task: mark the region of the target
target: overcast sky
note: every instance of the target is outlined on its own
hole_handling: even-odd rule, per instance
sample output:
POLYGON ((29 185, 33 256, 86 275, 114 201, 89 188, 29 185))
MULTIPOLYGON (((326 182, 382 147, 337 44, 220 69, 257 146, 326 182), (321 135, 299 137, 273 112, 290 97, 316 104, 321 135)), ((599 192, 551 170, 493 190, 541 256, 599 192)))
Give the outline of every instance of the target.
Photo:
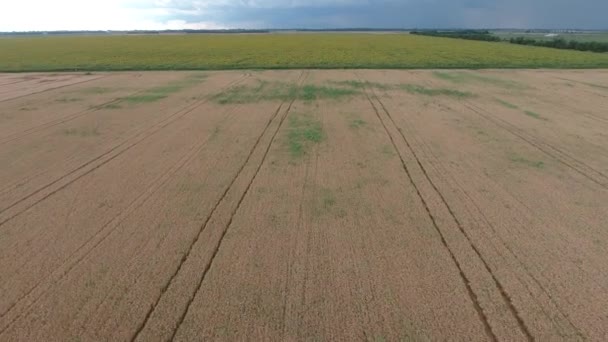
POLYGON ((573 28, 608 29, 608 0, 0 0, 0 31, 61 30, 183 29, 238 28, 332 28, 355 27, 386 28, 455 28, 573 28))

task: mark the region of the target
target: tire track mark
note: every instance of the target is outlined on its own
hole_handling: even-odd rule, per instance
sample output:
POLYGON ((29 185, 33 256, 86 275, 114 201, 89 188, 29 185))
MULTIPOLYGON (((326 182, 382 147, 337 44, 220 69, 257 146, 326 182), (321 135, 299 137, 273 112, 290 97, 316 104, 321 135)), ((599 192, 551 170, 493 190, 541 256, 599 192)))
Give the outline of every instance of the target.
MULTIPOLYGON (((558 79, 564 81, 576 83, 576 84, 585 86, 586 88, 594 90, 600 88, 608 90, 608 86, 604 86, 596 84, 585 82, 559 77, 553 77, 554 79, 558 79)), ((601 97, 608 97, 608 95, 606 95, 602 93, 586 90, 585 91, 586 93, 601 97)))
MULTIPOLYGON (((33 132, 28 133, 10 140, 6 141, 6 143, 23 138, 24 137, 36 133, 45 129, 59 125, 68 122, 86 115, 92 113, 102 110, 104 106, 120 102, 123 98, 117 98, 98 105, 92 109, 88 109, 75 113, 73 117, 67 117, 52 121, 31 129, 41 128, 33 132), (45 127, 40 127, 47 124, 52 122, 52 125, 45 127)), ((48 172, 48 168, 47 170, 43 170, 33 175, 28 176, 28 178, 15 181, 0 190, 0 196, 12 190, 21 184, 25 184, 31 179, 35 178, 48 172)), ((142 89, 127 95, 128 96, 134 96, 146 91, 146 89, 142 89)), ((77 152, 70 157, 62 162, 70 162, 77 154, 77 152)), ((187 105, 179 110, 180 111, 188 107, 187 105)), ((0 209, 0 214, 6 209, 0 209)), ((126 141, 132 138, 132 136, 124 140, 126 141)), ((5 143, 0 141, 0 146, 5 143)), ((117 138, 111 141, 120 140, 117 138)), ((143 130, 150 128, 151 127, 144 128, 143 130)), ((159 122, 165 119, 164 117, 159 122)), ((60 163, 58 162, 52 165, 60 163)), ((132 131, 137 131, 136 129, 132 131)))
MULTIPOLYGON (((286 261, 285 284, 283 288, 283 292, 284 296, 283 300, 282 319, 281 339, 285 340, 286 331, 287 305, 289 295, 291 287, 290 288, 291 280, 291 273, 295 260, 295 252, 297 245, 297 240, 294 236, 291 242, 288 255, 286 261)), ((298 210, 298 216, 296 224, 297 231, 300 231, 302 227, 305 195, 308 187, 310 167, 309 159, 307 160, 305 170, 304 180, 300 194, 300 202, 298 210)))
MULTIPOLYGON (((499 185, 500 188, 505 191, 510 195, 512 199, 518 202, 519 204, 530 212, 534 213, 534 210, 529 206, 523 202, 518 198, 507 188, 505 188, 499 185)), ((448 106, 441 104, 437 105, 441 110, 445 110, 454 111, 454 109, 448 106)), ((584 273, 588 273, 588 270, 584 269, 578 265, 575 265, 577 269, 584 273)), ((605 285, 596 281, 593 281, 597 286, 603 289, 605 288, 605 285)), ((503 127, 489 119, 487 120, 506 130, 507 129, 503 127)), ((521 221, 517 221, 525 227, 526 223, 521 223, 521 221)), ((581 254, 586 255, 584 251, 580 251, 581 254)), ((517 128, 516 126, 512 125, 513 127, 517 128)), ((511 133, 510 131, 507 132, 511 133)))
MULTIPOLYGON (((173 175, 189 163, 195 155, 199 153, 210 139, 209 137, 203 144, 187 155, 174 165, 176 167, 169 170, 155 179, 152 183, 147 192, 142 193, 132 201, 125 210, 104 224, 97 233, 90 238, 66 259, 70 259, 75 256, 104 231, 108 227, 112 227, 104 235, 80 256, 63 272, 55 282, 57 283, 67 276, 70 272, 115 231, 128 217, 131 213, 135 211, 144 204, 160 189, 170 180, 173 175)), ((35 305, 50 289, 46 289, 35 298, 32 303, 25 308, 25 312, 12 319, 5 327, 0 330, 0 335, 4 332, 18 319, 29 313, 28 309, 35 305)), ((53 275, 51 274, 42 280, 8 308, 4 313, 0 314, 0 319, 7 315, 20 301, 24 299, 36 290, 40 284, 53 275)), ((222 89, 226 89, 235 85, 247 78, 243 77, 222 89)), ((67 262, 64 262, 58 269, 65 266, 67 262)), ((208 101, 202 100, 201 105, 208 101)), ((227 117, 224 121, 229 119, 227 117)))
POLYGON ((204 282, 206 275, 211 268, 221 246, 221 244, 232 223, 235 216, 257 177, 263 165, 275 139, 278 133, 290 111, 296 99, 294 98, 290 103, 280 120, 275 131, 272 136, 259 164, 245 190, 241 196, 235 208, 232 212, 229 220, 216 244, 209 262, 203 271, 200 278, 199 284, 195 292, 188 302, 187 306, 179 320, 176 328, 173 332, 170 341, 173 341, 183 322, 186 317, 197 294, 200 290, 204 282))
MULTIPOLYGON (((63 176, 48 184, 36 190, 10 205, 0 210, 0 214, 1 214, 12 208, 35 195, 54 185, 59 182, 96 161, 99 160, 115 151, 132 140, 148 132, 152 132, 150 134, 145 136, 144 139, 166 126, 167 125, 161 126, 158 130, 153 130, 157 125, 161 125, 172 118, 183 110, 180 110, 167 118, 147 129, 129 138, 122 143, 114 147, 97 157, 81 165, 63 176)), ((93 168, 67 184, 64 187, 68 185, 72 182, 87 174, 118 156, 135 145, 143 140, 143 139, 134 144, 130 145, 125 149, 93 168)), ((8 221, 14 217, 9 218, 0 222, 0 227, 8 221)), ((31 206, 24 209, 26 210, 32 207, 31 206)), ((184 115, 188 113, 187 109, 184 115)), ((37 202, 32 205, 33 207, 37 202)))
MULTIPOLYGON (((319 146, 312 146, 312 152, 313 156, 308 157, 306 169, 306 177, 304 185, 303 185, 301 201, 298 210, 299 210, 297 232, 305 232, 306 237, 305 238, 305 255, 308 256, 312 255, 311 249, 313 234, 311 230, 314 229, 310 226, 305 230, 304 219, 304 212, 305 194, 306 188, 311 185, 307 184, 312 178, 313 182, 311 192, 311 198, 317 198, 317 192, 318 188, 317 184, 318 176, 319 154, 319 146), (309 176, 311 164, 312 162, 312 177, 309 176)), ((306 307, 306 291, 309 280, 310 261, 308 257, 304 260, 304 267, 302 283, 300 287, 301 291, 299 295, 300 299, 300 308, 306 308, 298 313, 300 320, 303 320, 306 313, 311 307, 306 307)), ((282 340, 286 340, 286 316, 283 316, 282 340)), ((321 113, 321 128, 325 131, 324 115, 321 113)), ((306 339, 306 336, 302 336, 299 328, 297 334, 302 340, 306 339)), ((286 295, 284 302, 287 303, 287 297, 286 295)), ((284 308, 284 312, 286 313, 286 308, 284 308)))
MULTIPOLYGON (((66 117, 51 121, 36 127, 29 129, 34 131, 6 141, 0 141, 0 146, 11 141, 17 140, 29 135, 36 133, 45 129, 59 125, 98 111, 104 109, 104 107, 110 104, 120 103, 125 97, 137 95, 149 90, 147 89, 142 89, 128 94, 122 97, 116 98, 93 107, 70 115, 66 117)), ((26 183, 30 180, 38 177, 48 172, 48 168, 47 170, 43 170, 33 175, 29 175, 28 178, 15 181, 0 190, 0 196, 26 183)), ((79 153, 77 152, 64 161, 59 161, 53 164, 54 166, 60 162, 69 162, 79 153)), ((120 138, 116 138, 111 141, 121 140, 120 138)), ((188 105, 180 109, 180 111, 189 106, 188 105)), ((0 214, 3 212, 0 209, 0 214)), ((135 129, 131 131, 138 131, 135 129)), ((130 136, 127 140, 132 138, 130 136)))
MULTIPOLYGON (((227 86, 223 87, 223 89, 226 89, 236 85, 237 84, 243 81, 246 77, 242 77, 241 79, 238 79, 228 84, 227 86)), ((199 106, 209 101, 207 100, 209 99, 203 99, 199 101, 199 106)), ((179 112, 190 107, 187 106, 177 111, 179 112)), ((172 115, 178 114, 177 113, 177 112, 173 114, 172 115)), ((161 122, 165 120, 164 118, 161 122)), ((212 97, 211 95, 210 97, 212 97)), ((185 114, 187 114, 186 112, 185 114)))
MULTIPOLYGON (((146 191, 140 194, 128 204, 125 210, 119 213, 108 221, 94 234, 88 239, 71 254, 65 260, 71 260, 97 238, 101 235, 101 239, 96 242, 74 261, 55 282, 56 283, 60 281, 74 268, 114 232, 128 217, 133 212, 144 204, 161 188, 170 180, 172 176, 192 161, 192 158, 202 151, 211 138, 209 136, 198 148, 194 147, 184 157, 165 172, 154 179, 146 191), (107 232, 103 232, 109 227, 112 227, 107 232)), ((51 273, 13 303, 4 313, 0 314, 0 320, 14 307, 22 300, 27 297, 49 278, 54 274, 51 273)), ((235 107, 231 112, 222 122, 226 121, 233 117, 235 107)), ((43 292, 35 299, 32 305, 36 303, 46 292, 43 292)), ((57 267, 57 269, 63 268, 68 262, 67 261, 57 267)))
MULTIPOLYGON (((574 108, 566 104, 560 103, 559 106, 569 111, 583 116, 587 118, 596 123, 604 124, 608 124, 608 119, 597 115, 587 111, 583 111, 577 108, 574 108)), ((544 98, 539 100, 542 104, 551 106, 555 104, 554 100, 544 98)), ((566 95, 560 94, 560 98, 563 100, 572 101, 578 100, 566 95)))
MULTIPOLYGON (((228 120, 232 118, 237 110, 240 106, 239 104, 238 106, 229 110, 229 117, 225 118, 221 121, 223 123, 228 120)), ((138 234, 140 232, 134 231, 125 239, 128 240, 132 240, 134 236, 138 234)), ((98 306, 99 307, 105 302, 106 298, 110 296, 110 293, 107 293, 102 301, 98 306)), ((167 232, 162 239, 164 240, 169 233, 171 232, 167 232)), ((198 152, 193 155, 193 157, 200 152, 203 148, 201 147, 198 152)), ((137 254, 141 248, 139 245, 140 249, 139 247, 136 252, 132 254, 137 254)), ((107 317, 104 323, 111 319, 111 317, 107 317)), ((93 318, 89 317, 89 321, 93 318)), ((116 300, 116 297, 112 299, 116 300)))
POLYGON ((110 73, 109 75, 105 75, 103 76, 90 79, 78 82, 52 88, 47 89, 40 91, 27 94, 11 98, 5 99, 0 99, 0 103, 1 103, 21 98, 34 95, 39 94, 46 92, 64 88, 89 82, 109 77, 112 75, 110 73))
POLYGON ((576 172, 591 181, 605 189, 608 189, 608 184, 598 180, 584 170, 586 168, 591 171, 596 173, 599 177, 608 180, 608 176, 583 162, 569 155, 558 148, 551 145, 545 142, 535 142, 533 138, 529 137, 526 137, 527 134, 511 124, 501 119, 495 118, 485 113, 483 109, 471 103, 465 103, 465 107, 482 117, 498 126, 532 146, 548 156, 576 172), (553 153, 547 150, 549 149, 556 151, 553 153), (578 164, 581 166, 578 167, 572 164, 578 164), (556 153, 562 156, 561 159, 556 153))
MULTIPOLYGON (((134 333, 130 340, 132 342, 137 339, 145 327, 165 294, 179 273, 192 252, 194 246, 199 240, 215 213, 227 195, 250 160, 258 146, 268 130, 279 114, 285 102, 282 102, 269 120, 249 152, 247 158, 237 171, 231 181, 218 200, 201 226, 197 235, 190 244, 188 249, 179 262, 178 266, 169 279, 161 288, 161 292, 148 311, 143 320, 134 333)), ((233 212, 228 224, 226 228, 230 225, 235 214, 248 191, 267 154, 278 131, 295 99, 290 104, 288 109, 282 117, 270 143, 257 170, 233 212)), ((188 303, 183 315, 179 319, 177 328, 173 331, 171 339, 173 339, 187 312, 207 272, 211 265, 211 262, 208 267, 203 270, 201 281, 188 303)), ((219 239, 211 259, 212 262, 214 258, 227 230, 225 229, 219 239)), ((299 84, 302 80, 304 73, 303 72, 298 79, 299 84)))
MULTIPOLYGON (((539 140, 507 121, 496 117, 492 117, 485 108, 479 106, 470 101, 465 101, 464 106, 487 120, 504 129, 523 140, 547 155, 584 176, 604 188, 608 188, 608 176, 603 172, 572 156, 560 149, 541 139, 539 140), (585 172, 585 168, 592 173, 596 173, 599 178, 604 178, 606 183, 596 180, 589 174, 585 172), (547 151, 539 145, 543 145, 547 148, 555 151, 555 153, 562 155, 562 159, 547 151), (571 164, 579 164, 579 168, 575 166, 571 164), (506 126, 512 127, 509 130, 506 126), (567 161, 569 158, 570 162, 567 161)), ((598 117, 590 113, 580 112, 586 116, 591 116, 595 119, 604 120, 608 119, 598 117)), ((564 107, 576 112, 577 110, 565 105, 564 107)), ((439 105, 445 107, 451 110, 453 109, 448 105, 439 105)), ((541 102, 546 102, 543 98, 541 102)))
MULTIPOLYGON (((543 145, 550 149, 554 150, 557 153, 562 155, 564 159, 569 159, 575 163, 579 164, 584 168, 586 168, 600 176, 608 180, 608 175, 601 171, 591 166, 583 161, 578 159, 559 148, 547 142, 542 139, 538 139, 537 144, 543 145)), ((527 135, 530 140, 536 140, 530 134, 521 129, 514 125, 502 119, 496 118, 500 121, 506 125, 519 132, 523 135, 527 135)), ((477 109, 485 111, 484 109, 471 103, 471 106, 476 107, 477 109)))
MULTIPOLYGON (((551 303, 555 306, 556 310, 561 314, 574 331, 574 333, 582 339, 584 339, 584 336, 576 325, 572 321, 568 315, 555 300, 549 292, 532 272, 518 256, 512 248, 507 243, 504 239, 497 234, 497 230, 479 206, 467 191, 460 185, 456 183, 456 184, 465 195, 488 227, 490 227, 503 246, 512 256, 517 262, 524 272, 539 288, 547 297, 551 303)), ((561 325, 555 321, 551 314, 547 312, 534 296, 529 288, 520 276, 516 275, 517 279, 524 285, 530 296, 538 305, 546 318, 555 323, 558 328, 561 325)))
POLYGON ((465 274, 462 267, 447 242, 443 233, 439 227, 437 222, 431 211, 429 206, 415 182, 406 163, 398 149, 397 145, 386 124, 382 118, 378 109, 370 97, 366 88, 365 90, 364 88, 365 94, 377 117, 384 129, 395 151, 399 157, 403 168, 411 185, 412 185, 425 209, 426 212, 439 236, 442 243, 459 272, 460 277, 476 312, 484 328, 486 335, 493 341, 499 341, 492 330, 487 317, 480 306, 478 298, 471 286, 471 282, 465 274))
MULTIPOLYGON (((148 128, 138 133, 99 156, 85 163, 61 177, 21 199, 9 206, 0 210, 0 215, 11 209, 21 203, 49 188, 97 161, 102 160, 100 163, 86 170, 81 174, 63 184, 29 205, 12 215, 0 221, 0 227, 56 193, 62 190, 77 180, 98 169, 112 160, 116 158, 164 128, 170 125, 209 101, 210 97, 205 98, 205 99, 198 101, 191 105, 172 114, 168 117, 148 128), (118 149, 127 144, 127 146, 121 150, 118 149), (119 151, 115 154, 111 155, 114 151, 119 151), (132 140, 134 142, 128 145, 132 140), (143 136, 138 140, 139 136, 143 136), (102 159, 107 156, 109 158, 102 159)), ((224 88, 229 88, 243 81, 245 77, 241 78, 224 88)))
MULTIPOLYGON (((35 80, 36 79, 20 79, 20 80, 12 82, 4 83, 0 83, 0 86, 10 85, 20 83, 22 83, 35 80)), ((7 92, 3 92, 1 93, 5 93, 7 92)))
MULTIPOLYGON (((71 81, 79 78, 80 75, 75 74, 59 75, 50 75, 40 74, 36 76, 24 79, 23 78, 19 81, 8 83, 11 84, 22 83, 26 82, 30 82, 32 84, 26 86, 22 88, 12 89, 7 89, 3 91, 0 91, 0 95, 16 91, 18 91, 33 87, 37 86, 35 85, 47 84, 51 82, 58 83, 62 82, 71 81), (62 79, 57 79, 53 80, 45 79, 45 77, 56 77, 59 76, 66 76, 62 79)), ((0 84, 0 85, 8 85, 6 84, 0 84)))
MULTIPOLYGON (((14 133, 0 140, 0 146, 4 145, 13 141, 21 139, 33 134, 55 126, 69 122, 86 115, 91 114, 103 109, 106 106, 120 102, 123 98, 115 98, 110 100, 78 112, 70 114, 55 120, 51 120, 37 126, 29 128, 23 131, 14 133)), ((124 95, 127 97, 137 95, 147 90, 148 89, 143 89, 124 95)))
MULTIPOLYGON (((66 259, 70 259, 75 255, 79 253, 88 244, 101 234, 109 226, 113 226, 110 230, 88 250, 81 256, 58 278, 56 282, 60 281, 87 256, 109 236, 123 222, 127 219, 130 214, 146 203, 149 198, 154 194, 165 184, 171 179, 168 177, 178 171, 183 166, 181 165, 174 171, 169 170, 155 179, 150 187, 151 191, 145 192, 141 194, 133 200, 125 210, 104 224, 99 231, 90 238, 66 259)), ((11 309, 37 289, 39 285, 48 279, 48 276, 39 283, 19 299, 0 316, 0 319, 10 312, 11 309)), ((35 298, 33 302, 26 310, 35 304, 47 292, 45 291, 35 298)), ((0 334, 4 332, 14 321, 28 313, 25 313, 15 318, 7 327, 0 331, 0 334)), ((64 263, 59 268, 63 267, 64 263)))
MULTIPOLYGON (((54 120, 21 132, 19 133, 26 133, 13 138, 7 137, 10 139, 4 141, 0 140, 0 146, 13 141, 21 139, 49 128, 69 122, 86 115, 91 114, 103 109, 104 106, 120 102, 121 98, 116 98, 95 106, 91 108, 71 114, 58 120, 54 120)), ((19 179, 0 189, 0 195, 3 195, 17 188, 33 179, 34 179, 48 172, 47 168, 27 177, 26 179, 19 179)), ((70 161, 78 154, 75 153, 65 160, 61 161, 65 163, 70 161)), ((145 91, 143 89, 129 94, 128 96, 133 96, 141 93, 145 91)), ((58 160, 53 166, 61 162, 58 160)), ((4 209, 0 209, 0 214, 1 214, 4 209)))
MULTIPOLYGON (((562 154, 565 159, 569 159, 575 163, 587 168, 593 172, 597 173, 601 177, 608 179, 608 175, 597 169, 574 157, 543 140, 536 138, 537 140, 548 148, 554 149, 558 153, 562 154)), ((579 114, 597 122, 604 123, 608 123, 608 118, 599 117, 589 112, 581 111, 577 108, 573 108, 566 104, 560 104, 560 108, 565 108, 573 113, 579 114)), ((519 132, 528 136, 528 139, 534 139, 535 137, 525 131, 505 120, 497 117, 495 119, 510 127, 519 132)), ((468 101, 468 105, 464 105, 469 109, 475 111, 468 106, 472 106, 484 112, 488 115, 490 115, 488 110, 478 105, 476 105, 472 102, 468 101)), ((538 101, 544 104, 554 104, 543 98, 538 101)), ((569 99, 568 95, 562 95, 563 98, 569 99)))
MULTIPOLYGON (((151 191, 145 192, 141 194, 122 212, 103 225, 99 231, 89 239, 71 255, 68 259, 79 253, 83 248, 97 237, 109 226, 113 227, 107 232, 82 255, 77 258, 72 265, 59 276, 55 283, 59 282, 62 280, 108 237, 136 210, 144 204, 164 185, 172 178, 169 177, 179 170, 184 165, 180 165, 173 172, 169 171, 157 178, 154 184, 150 187, 151 191)), ((0 331, 0 335, 6 331, 16 320, 28 314, 30 310, 49 290, 51 285, 47 289, 42 292, 33 300, 31 304, 26 307, 24 312, 14 318, 0 331)), ((0 319, 10 312, 19 302, 27 297, 37 289, 39 285, 48 279, 48 277, 39 282, 39 283, 9 307, 0 317, 0 319)), ((59 268, 66 264, 64 262, 59 268)))
MULTIPOLYGON (((401 129, 396 123, 387 108, 372 90, 373 96, 378 103, 393 126, 398 132, 404 142, 412 154, 424 176, 440 199, 468 243, 492 278, 510 312, 516 320, 520 329, 530 342, 535 340, 530 331, 501 282, 496 277, 486 260, 482 257, 481 253, 468 234, 443 195, 431 179, 413 148, 401 129)), ((399 155, 405 169, 412 184, 415 188, 433 222, 434 226, 440 235, 443 243, 450 253, 460 272, 463 279, 479 313, 493 339, 497 339, 490 327, 487 316, 483 312, 477 298, 470 285, 470 282, 464 273, 454 254, 449 248, 447 242, 435 220, 425 199, 424 200, 409 171, 402 156, 400 154, 392 137, 391 138, 394 147, 399 155)), ((380 118, 379 112, 366 91, 369 101, 380 118)), ((390 136, 388 129, 383 121, 383 125, 390 136)))
MULTIPOLYGON (((437 161, 436 165, 430 164, 441 177, 451 184, 455 184, 466 198, 462 198, 462 196, 457 196, 461 201, 470 203, 475 208, 474 210, 480 215, 486 226, 490 228, 503 247, 506 249, 523 270, 525 274, 532 280, 547 297, 557 310, 571 327, 575 334, 584 340, 584 337, 580 330, 572 321, 567 313, 563 311, 556 301, 524 262, 520 259, 518 255, 508 244, 502 237, 478 204, 471 195, 450 172, 443 167, 429 146, 420 138, 420 144, 424 146, 429 153, 422 151, 425 155, 430 154, 432 159, 437 161)), ((525 282, 519 275, 515 274, 519 281, 526 289, 531 298, 536 302, 545 316, 551 321, 555 323, 558 328, 561 325, 555 321, 550 313, 546 312, 543 306, 538 302, 525 282)), ((465 206, 470 217, 474 217, 474 214, 465 206)), ((496 253, 505 258, 495 247, 496 253)), ((529 210, 522 202, 521 204, 529 210)), ((519 224, 526 225, 519 222, 519 224)))
POLYGON ((21 132, 18 132, 8 136, 3 139, 0 139, 0 146, 12 141, 20 139, 43 130, 49 128, 68 122, 88 114, 96 112, 100 110, 104 109, 104 107, 112 104, 120 103, 126 97, 138 95, 149 90, 150 89, 140 89, 140 90, 127 94, 121 97, 116 98, 91 107, 82 111, 70 114, 64 117, 46 122, 38 126, 32 127, 21 132), (23 134, 22 135, 14 137, 19 134, 23 134))

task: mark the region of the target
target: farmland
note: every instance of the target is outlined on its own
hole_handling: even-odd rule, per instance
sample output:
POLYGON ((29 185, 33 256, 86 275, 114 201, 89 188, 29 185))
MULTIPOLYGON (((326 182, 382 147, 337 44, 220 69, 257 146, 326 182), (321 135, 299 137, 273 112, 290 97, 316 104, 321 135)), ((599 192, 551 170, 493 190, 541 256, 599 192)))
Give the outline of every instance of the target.
POLYGON ((505 43, 493 43, 418 36, 403 34, 326 34, 191 35, 70 36, 62 37, 0 37, 0 71, 10 72, 23 71, 76 71, 127 70, 202 70, 233 69, 362 68, 393 68, 408 69, 433 68, 608 68, 608 54, 572 51, 558 51, 554 49, 513 45, 505 43))
MULTIPOLYGON (((442 340, 507 341, 604 340, 608 339, 608 233, 605 219, 608 215, 608 72, 604 70, 424 70, 237 70, 223 71, 21 73, 0 76, 0 341, 329 340, 409 341, 442 340)), ((73 63, 81 68, 165 66, 170 48, 140 61, 128 50, 134 42, 141 44, 166 37, 113 37, 84 40, 100 49, 90 56, 73 54, 52 44, 81 38, 0 40, 3 69, 61 69, 73 63), (43 64, 35 54, 7 63, 7 55, 48 48, 55 57, 43 64), (105 39, 116 47, 102 50, 105 39)), ((424 47, 443 42, 477 66, 504 58, 506 63, 525 63, 510 55, 525 52, 537 56, 574 56, 582 64, 602 59, 591 54, 462 41, 386 35, 380 41, 395 44, 404 39, 424 47), (485 55, 465 54, 463 47, 491 46, 485 55)), ((320 55, 303 56, 297 41, 282 66, 269 45, 252 53, 265 55, 268 65, 294 67, 320 55)), ((255 65, 246 42, 239 57, 219 55, 205 67, 255 65)), ((179 63, 193 67, 203 67, 188 47, 199 39, 221 45, 215 38, 177 37, 182 49, 179 63)), ((418 49, 407 47, 414 67, 428 63, 418 49)), ((331 63, 352 63, 338 42, 331 63)), ((462 63, 463 59, 444 58, 432 63, 462 63)), ((372 48, 365 53, 391 57, 372 48)))

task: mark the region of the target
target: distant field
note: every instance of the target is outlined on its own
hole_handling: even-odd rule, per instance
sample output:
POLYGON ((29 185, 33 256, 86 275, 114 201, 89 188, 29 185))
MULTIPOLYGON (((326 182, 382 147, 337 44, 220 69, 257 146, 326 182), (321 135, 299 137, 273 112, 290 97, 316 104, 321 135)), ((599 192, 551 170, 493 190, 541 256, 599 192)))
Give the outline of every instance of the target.
POLYGON ((608 32, 588 33, 569 33, 559 34, 555 37, 546 37, 547 33, 534 33, 512 32, 492 32, 496 35, 504 39, 507 39, 519 37, 525 37, 530 39, 543 40, 549 40, 557 38, 562 38, 568 40, 573 40, 585 42, 590 42, 594 41, 599 42, 608 42, 608 32))
POLYGON ((279 35, 230 35, 95 36, 0 38, 0 71, 11 72, 19 71, 128 70, 194 70, 294 68, 593 68, 608 67, 608 54, 602 54, 513 45, 505 43, 492 43, 395 34, 386 35, 370 34, 283 34, 279 35))

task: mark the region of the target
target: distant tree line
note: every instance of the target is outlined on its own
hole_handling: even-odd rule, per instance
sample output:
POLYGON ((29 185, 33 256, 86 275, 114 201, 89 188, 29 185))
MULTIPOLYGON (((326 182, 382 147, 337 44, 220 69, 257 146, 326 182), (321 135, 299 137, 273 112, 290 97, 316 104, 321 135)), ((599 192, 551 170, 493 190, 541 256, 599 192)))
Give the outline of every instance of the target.
POLYGON ((550 40, 537 40, 524 37, 516 37, 508 40, 510 43, 522 45, 529 45, 547 47, 561 49, 567 49, 583 51, 604 52, 608 52, 608 42, 604 42, 590 41, 590 42, 571 40, 567 40, 563 38, 558 38, 550 40))
POLYGON ((409 29, 399 28, 358 28, 354 27, 352 28, 345 28, 323 29, 309 29, 305 28, 287 29, 283 29, 271 30, 277 32, 286 31, 309 32, 409 32, 409 29))
MULTIPOLYGON (((563 49, 567 49, 583 51, 601 52, 608 52, 608 42, 604 42, 590 41, 590 42, 571 40, 567 40, 563 38, 557 38, 549 40, 539 40, 523 37, 517 37, 503 40, 512 44, 527 45, 563 49)), ((428 30, 416 30, 409 32, 412 34, 429 36, 453 38, 466 39, 470 40, 491 41, 497 42, 504 41, 499 37, 494 35, 490 32, 486 30, 454 30, 450 31, 428 30)))
POLYGON ((410 31, 410 35, 411 34, 440 37, 455 38, 472 40, 489 41, 501 41, 500 37, 493 35, 487 30, 456 30, 450 31, 428 30, 416 30, 410 31))

